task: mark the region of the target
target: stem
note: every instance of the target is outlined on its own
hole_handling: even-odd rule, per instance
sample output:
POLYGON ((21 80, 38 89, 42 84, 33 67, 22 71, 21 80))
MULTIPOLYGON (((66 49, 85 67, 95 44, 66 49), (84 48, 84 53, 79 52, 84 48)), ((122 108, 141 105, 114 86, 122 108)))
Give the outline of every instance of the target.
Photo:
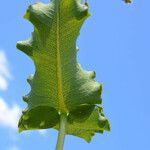
POLYGON ((59 132, 57 141, 56 150, 63 150, 64 140, 65 140, 66 128, 67 118, 67 114, 63 114, 63 112, 60 116, 60 121, 59 132))

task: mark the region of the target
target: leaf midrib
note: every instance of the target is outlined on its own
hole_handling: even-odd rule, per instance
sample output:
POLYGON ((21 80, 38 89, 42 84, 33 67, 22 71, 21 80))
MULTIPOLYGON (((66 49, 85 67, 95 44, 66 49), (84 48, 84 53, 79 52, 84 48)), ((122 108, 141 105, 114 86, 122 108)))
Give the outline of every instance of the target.
POLYGON ((57 18, 56 22, 56 26, 57 30, 56 28, 57 44, 56 57, 57 61, 56 59, 57 64, 56 68, 57 72, 57 78, 58 94, 58 108, 59 112, 68 112, 68 111, 65 104, 64 99, 63 92, 62 77, 61 59, 60 52, 60 0, 56 0, 56 20, 57 18))

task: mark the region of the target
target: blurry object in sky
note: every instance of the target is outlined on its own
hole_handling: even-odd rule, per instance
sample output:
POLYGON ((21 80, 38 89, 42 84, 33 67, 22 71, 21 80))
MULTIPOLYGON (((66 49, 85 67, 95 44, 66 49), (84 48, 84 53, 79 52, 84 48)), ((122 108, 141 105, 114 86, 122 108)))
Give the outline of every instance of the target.
POLYGON ((125 3, 131 3, 133 1, 129 0, 124 0, 125 3))

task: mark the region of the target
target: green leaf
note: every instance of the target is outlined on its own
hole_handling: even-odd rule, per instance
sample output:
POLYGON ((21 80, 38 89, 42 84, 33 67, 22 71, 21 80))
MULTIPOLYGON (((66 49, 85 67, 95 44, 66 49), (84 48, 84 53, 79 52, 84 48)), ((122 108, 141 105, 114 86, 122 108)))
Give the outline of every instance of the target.
POLYGON ((69 114, 68 121, 71 124, 68 127, 68 134, 72 134, 77 136, 82 137, 88 140, 88 136, 85 137, 86 134, 90 135, 94 133, 94 131, 100 131, 105 130, 105 128, 100 128, 98 124, 99 116, 97 112, 97 107, 95 108, 95 104, 101 104, 102 85, 95 81, 95 71, 84 71, 77 61, 77 53, 76 42, 82 25, 86 19, 90 16, 87 3, 83 4, 82 5, 81 0, 53 0, 49 4, 37 3, 33 5, 30 5, 24 17, 31 22, 34 26, 34 30, 32 36, 29 40, 23 41, 17 43, 17 48, 29 56, 33 61, 35 65, 36 70, 34 75, 29 76, 27 80, 31 87, 31 92, 22 98, 27 104, 27 108, 23 113, 21 118, 19 122, 19 131, 50 128, 57 126, 59 124, 60 114, 65 113, 69 114), (93 119, 93 125, 92 123, 87 124, 87 129, 92 124, 94 129, 90 132, 83 131, 83 136, 79 133, 75 132, 76 128, 80 129, 82 125, 86 126, 85 123, 92 122, 93 119), (70 126, 73 126, 74 130, 70 131, 70 126), (74 129, 74 121, 76 122, 74 129), (78 112, 82 112, 79 115, 78 112))

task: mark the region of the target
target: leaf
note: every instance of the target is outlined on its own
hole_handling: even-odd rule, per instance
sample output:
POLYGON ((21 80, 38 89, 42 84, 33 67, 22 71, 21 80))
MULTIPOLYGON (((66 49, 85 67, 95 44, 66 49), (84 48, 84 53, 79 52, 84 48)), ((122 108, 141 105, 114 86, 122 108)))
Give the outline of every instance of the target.
MULTIPOLYGON (((31 87, 31 90, 29 94, 23 97, 23 99, 28 105, 26 109, 23 113, 21 118, 19 122, 19 131, 50 128, 57 126, 59 123, 60 113, 65 113, 69 114, 70 123, 76 121, 80 123, 75 126, 79 128, 81 124, 87 121, 95 121, 94 118, 99 119, 98 115, 95 112, 95 104, 101 104, 101 97, 102 87, 99 83, 95 81, 95 71, 84 71, 77 61, 77 53, 76 42, 82 25, 86 19, 90 16, 87 3, 83 4, 82 5, 81 0, 52 0, 49 4, 37 3, 33 5, 30 5, 24 17, 31 22, 34 26, 34 30, 30 39, 23 41, 17 43, 17 48, 29 56, 33 61, 35 65, 36 70, 34 75, 29 76, 27 80, 31 87), (78 113, 79 109, 82 113, 79 115, 78 113)), ((71 132, 69 128, 67 133, 79 136, 75 130, 71 132)), ((91 130, 90 134, 92 131, 92 135, 95 130, 91 130)), ((101 128, 100 128, 98 130, 106 130, 101 128)), ((87 124, 87 127, 91 124, 87 124)))

